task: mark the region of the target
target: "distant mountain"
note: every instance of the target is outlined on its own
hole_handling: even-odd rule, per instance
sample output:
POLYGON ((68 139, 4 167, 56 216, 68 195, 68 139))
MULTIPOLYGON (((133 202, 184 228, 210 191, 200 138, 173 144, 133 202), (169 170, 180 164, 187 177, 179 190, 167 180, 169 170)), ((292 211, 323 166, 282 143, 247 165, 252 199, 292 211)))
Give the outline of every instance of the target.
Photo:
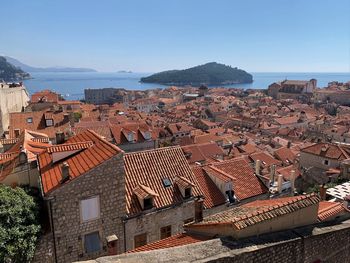
POLYGON ((30 74, 15 66, 8 62, 6 58, 1 56, 0 57, 0 81, 2 80, 6 82, 15 81, 20 81, 22 80, 31 78, 30 74))
POLYGON ((196 86, 204 84, 205 85, 223 85, 239 83, 252 83, 253 79, 252 75, 243 70, 214 62, 213 62, 183 70, 171 70, 158 73, 152 75, 147 77, 141 78, 141 82, 150 83, 155 83, 167 85, 191 85, 196 86))
POLYGON ((132 71, 122 70, 120 70, 116 73, 134 73, 132 71))
POLYGON ((18 67, 27 72, 96 72, 96 70, 88 68, 82 68, 62 67, 51 67, 43 68, 33 67, 25 64, 21 62, 16 59, 6 56, 5 57, 7 60, 9 62, 15 66, 18 67))

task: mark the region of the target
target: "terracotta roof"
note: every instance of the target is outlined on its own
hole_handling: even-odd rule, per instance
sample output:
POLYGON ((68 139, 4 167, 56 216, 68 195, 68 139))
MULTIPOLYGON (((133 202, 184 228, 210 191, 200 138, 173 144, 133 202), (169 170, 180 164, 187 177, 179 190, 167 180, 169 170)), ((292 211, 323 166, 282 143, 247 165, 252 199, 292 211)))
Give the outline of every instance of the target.
POLYGON ((189 163, 201 162, 211 158, 215 158, 219 156, 224 156, 224 153, 222 149, 214 142, 210 142, 208 143, 198 144, 183 146, 182 148, 188 158, 187 159, 189 163))
POLYGON ((136 214, 142 211, 141 207, 138 200, 134 194, 134 189, 141 184, 150 188, 160 196, 154 198, 154 204, 155 208, 160 208, 179 203, 185 200, 182 196, 181 193, 176 184, 176 177, 184 177, 195 185, 192 190, 193 196, 202 196, 198 183, 182 151, 181 147, 176 146, 174 147, 168 147, 145 151, 125 154, 124 159, 126 178, 126 203, 127 213, 131 215, 136 214), (165 186, 162 179, 168 179, 172 185, 169 186, 165 186))
POLYGON ((259 200, 212 215, 205 218, 201 222, 188 225, 188 228, 199 226, 216 225, 229 225, 238 230, 254 225, 258 223, 292 213, 299 210, 319 203, 320 199, 318 195, 314 194, 291 197, 279 198, 267 200, 259 200))
POLYGON ((70 151, 81 150, 86 149, 93 146, 95 144, 91 141, 87 141, 83 142, 67 143, 58 145, 54 145, 48 148, 47 151, 50 154, 56 152, 63 152, 70 151))
POLYGON ((104 124, 102 126, 93 124, 94 122, 89 126, 85 124, 84 127, 76 127, 72 128, 72 132, 73 131, 75 135, 77 135, 88 130, 88 129, 93 131, 105 139, 110 142, 112 141, 112 134, 110 128, 110 127, 107 123, 107 126, 104 122, 100 122, 104 124))
POLYGON ((206 172, 225 181, 233 181, 233 189, 235 194, 239 200, 241 200, 255 196, 267 193, 268 189, 259 179, 259 178, 255 176, 254 171, 250 165, 244 158, 240 158, 230 160, 217 163, 213 163, 204 168, 206 172))
POLYGON ((9 145, 14 144, 18 142, 19 138, 13 138, 9 139, 0 139, 0 144, 5 145, 9 145))
POLYGON ((346 211, 342 204, 337 202, 323 201, 322 200, 319 204, 318 215, 318 220, 321 221, 326 221, 327 219, 331 219, 342 213, 346 212, 346 211))
POLYGON ((273 165, 281 165, 281 161, 277 160, 267 153, 265 152, 258 152, 250 155, 250 158, 254 161, 260 160, 264 166, 268 166, 269 167, 273 165))
POLYGON ((169 130, 173 135, 177 133, 186 132, 190 132, 190 131, 195 129, 194 127, 187 125, 189 124, 183 123, 171 123, 173 124, 169 124, 168 127, 169 130))
POLYGON ((137 186, 136 187, 133 191, 136 195, 137 196, 142 199, 147 197, 150 196, 154 196, 152 197, 160 196, 150 188, 144 185, 141 184, 137 186))
POLYGON ((281 161, 286 164, 289 163, 289 164, 294 163, 296 157, 296 153, 289 148, 285 147, 282 147, 274 151, 274 155, 281 161))
POLYGON ((296 124, 298 122, 299 118, 300 117, 294 116, 284 116, 286 117, 276 118, 274 119, 277 123, 281 125, 296 124))
POLYGON ((23 133, 25 129, 46 134, 51 138, 54 138, 57 131, 62 131, 70 129, 70 123, 69 119, 64 113, 60 112, 54 112, 37 111, 33 112, 22 112, 10 113, 9 120, 9 134, 10 138, 16 138, 15 130, 19 130, 20 133, 23 133), (46 126, 46 119, 53 119, 53 126, 46 126), (27 122, 30 118, 31 122, 27 122))
POLYGON ((281 174, 285 180, 290 180, 291 172, 293 169, 295 172, 295 177, 297 178, 301 176, 301 174, 300 170, 296 167, 292 165, 288 165, 290 166, 283 167, 278 169, 276 169, 276 173, 279 174, 281 174))
POLYGON ((71 155, 65 159, 53 163, 53 157, 49 150, 45 151, 38 156, 38 160, 41 174, 41 178, 44 192, 46 194, 55 189, 61 185, 62 174, 61 167, 64 160, 69 165, 70 179, 66 183, 94 168, 116 155, 122 152, 118 147, 104 140, 93 131, 88 130, 69 139, 66 144, 58 145, 62 151, 68 144, 67 151, 71 150, 72 145, 84 145, 83 149, 71 155), (90 147, 86 147, 87 145, 91 145, 90 147))
POLYGON ((202 192, 204 196, 204 207, 207 209, 224 204, 225 202, 226 204, 226 198, 207 174, 201 166, 194 166, 193 165, 192 170, 198 182, 202 192))
POLYGON ((0 153, 0 164, 1 164, 5 163, 14 159, 18 156, 19 152, 13 152, 9 153, 0 153))
POLYGON ((342 145, 337 145, 326 143, 317 143, 312 145, 305 148, 301 149, 302 152, 308 153, 320 156, 321 157, 332 159, 341 160, 339 161, 344 160, 350 158, 350 148, 342 145))
POLYGON ((200 242, 205 241, 211 239, 211 237, 192 234, 178 234, 173 236, 154 242, 150 243, 127 252, 128 253, 133 253, 138 252, 155 250, 181 246, 200 242))

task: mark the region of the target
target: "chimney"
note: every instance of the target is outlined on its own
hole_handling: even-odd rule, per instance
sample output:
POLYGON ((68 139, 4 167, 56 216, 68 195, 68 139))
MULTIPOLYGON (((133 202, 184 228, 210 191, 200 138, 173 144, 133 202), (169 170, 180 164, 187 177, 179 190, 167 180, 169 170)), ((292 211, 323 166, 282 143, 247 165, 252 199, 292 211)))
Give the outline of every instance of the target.
POLYGON ((294 195, 295 189, 295 170, 291 170, 290 178, 291 186, 291 194, 294 195))
POLYGON ((55 137, 56 135, 56 144, 63 144, 65 140, 65 137, 64 132, 60 131, 57 131, 55 137))
POLYGON ((277 187, 278 193, 282 193, 282 187, 283 177, 280 173, 277 178, 277 184, 278 182, 277 187))
POLYGON ((318 186, 320 187, 319 189, 321 200, 326 200, 326 196, 327 186, 326 188, 325 184, 318 186))
POLYGON ((272 165, 270 168, 270 182, 273 184, 275 180, 275 173, 276 165, 272 165))
POLYGON ((255 165, 255 173, 256 175, 260 175, 260 160, 256 160, 255 165))
POLYGON ((291 146, 291 141, 288 141, 287 146, 287 148, 290 148, 291 146))
POLYGON ((61 181, 61 183, 63 183, 69 179, 70 178, 69 171, 69 164, 66 162, 64 162, 61 167, 62 176, 61 181))

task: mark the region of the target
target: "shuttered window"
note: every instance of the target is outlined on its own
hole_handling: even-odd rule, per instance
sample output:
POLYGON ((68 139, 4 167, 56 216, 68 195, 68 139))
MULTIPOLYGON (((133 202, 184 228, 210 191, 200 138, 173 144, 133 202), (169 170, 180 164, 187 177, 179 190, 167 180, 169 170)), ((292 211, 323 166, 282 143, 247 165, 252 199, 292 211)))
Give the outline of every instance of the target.
POLYGON ((82 200, 81 201, 80 206, 81 204, 81 218, 82 222, 90 221, 91 220, 98 219, 100 215, 100 212, 99 197, 97 196, 94 197, 82 200))
POLYGON ((136 248, 147 244, 147 233, 142 233, 144 234, 136 235, 134 238, 134 248, 136 248))
POLYGON ((99 232, 95 232, 88 234, 84 236, 84 242, 85 252, 88 253, 92 253, 97 252, 101 250, 101 244, 100 239, 99 232))

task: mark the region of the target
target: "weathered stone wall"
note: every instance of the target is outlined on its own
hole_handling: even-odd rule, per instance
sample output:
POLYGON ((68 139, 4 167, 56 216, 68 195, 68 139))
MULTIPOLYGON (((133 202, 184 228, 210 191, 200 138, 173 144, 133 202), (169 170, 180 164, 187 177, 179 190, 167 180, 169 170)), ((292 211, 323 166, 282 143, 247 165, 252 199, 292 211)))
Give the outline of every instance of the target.
POLYGON ((324 170, 328 170, 330 168, 335 168, 339 167, 340 162, 336 160, 325 158, 315 155, 309 153, 301 152, 300 153, 300 166, 306 168, 312 167, 316 167, 324 170), (325 165, 324 162, 324 160, 328 160, 329 161, 329 165, 325 165))
POLYGON ((172 235, 178 234, 183 232, 183 227, 184 221, 191 218, 195 219, 195 201, 191 200, 182 204, 178 206, 153 212, 143 215, 139 217, 132 218, 126 221, 125 225, 126 241, 126 247, 128 251, 134 248, 134 236, 140 234, 147 233, 147 244, 155 241, 160 240, 160 228, 166 226, 171 225, 171 229, 172 235))
POLYGON ((22 109, 22 107, 26 107, 28 105, 29 97, 27 91, 24 86, 20 87, 17 87, 11 88, 6 84, 1 84, 3 85, 0 89, 0 115, 1 113, 0 120, 0 136, 3 132, 8 130, 9 122, 9 113, 16 112, 20 112, 22 109))
POLYGON ((237 241, 228 238, 224 239, 216 239, 184 246, 146 252, 126 254, 117 256, 101 258, 89 261, 89 263, 95 263, 99 262, 110 263, 149 262, 188 262, 253 263, 267 263, 274 262, 297 263, 330 262, 328 263, 345 262, 350 262, 350 220, 342 224, 329 225, 325 224, 318 224, 292 230, 269 234, 237 241))
MULTIPOLYGON (((122 218, 125 214, 125 181, 122 153, 108 160, 101 165, 89 171, 83 175, 63 185, 51 193, 49 196, 55 198, 51 201, 52 208, 57 258, 57 262, 70 262, 80 260, 84 260, 100 256, 107 255, 107 246, 106 237, 115 234, 118 238, 118 252, 124 252, 124 235, 122 218), (100 218, 92 221, 85 222, 81 222, 80 207, 80 200, 99 195, 100 205, 100 218), (89 255, 85 253, 84 248, 83 239, 84 235, 95 231, 99 232, 101 242, 103 248, 100 252, 89 255)), ((39 254, 47 253, 48 247, 54 247, 45 242, 40 242, 35 254, 39 254)), ((47 257, 41 257, 36 256, 34 262, 47 262, 47 257)))

